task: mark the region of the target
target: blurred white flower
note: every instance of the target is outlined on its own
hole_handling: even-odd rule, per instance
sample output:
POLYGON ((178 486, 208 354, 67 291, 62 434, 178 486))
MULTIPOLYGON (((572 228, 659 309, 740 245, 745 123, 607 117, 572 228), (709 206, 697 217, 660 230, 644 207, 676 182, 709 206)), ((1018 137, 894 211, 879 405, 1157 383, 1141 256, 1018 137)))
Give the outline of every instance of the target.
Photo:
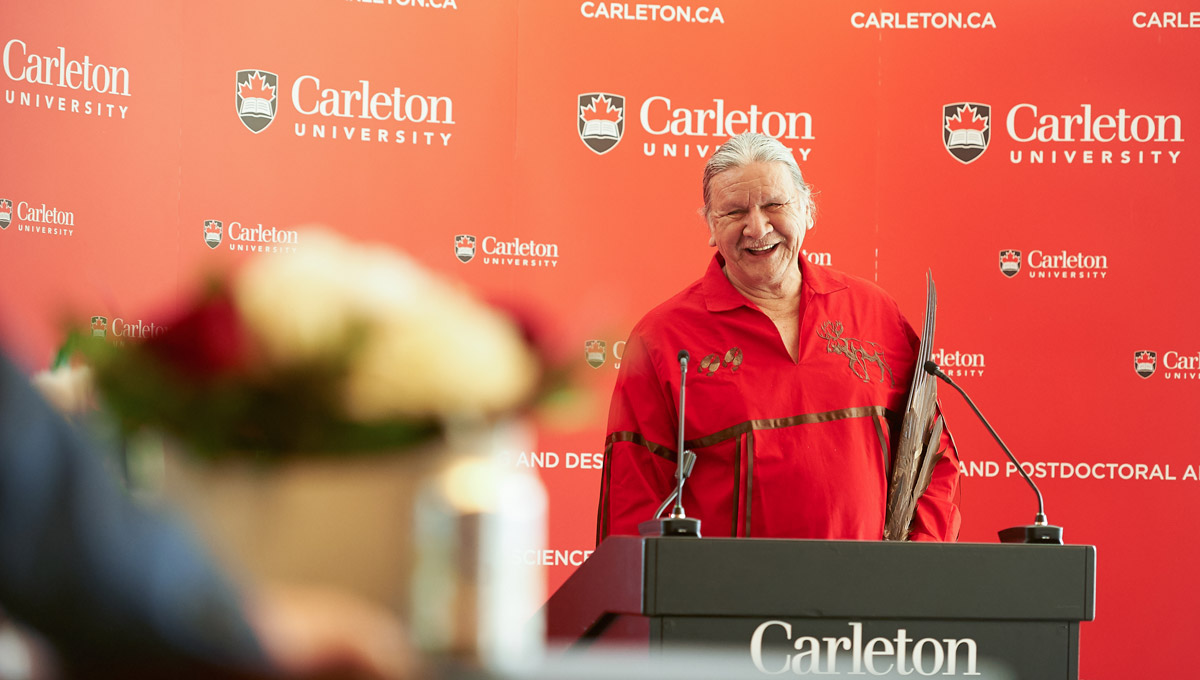
POLYGON ((317 361, 346 350, 355 333, 366 333, 353 360, 344 393, 349 416, 366 421, 391 417, 494 413, 515 407, 531 395, 538 378, 538 362, 511 321, 464 292, 435 277, 410 258, 385 246, 353 244, 325 229, 304 230, 304 247, 292 256, 257 260, 242 272, 234 287, 235 301, 251 332, 261 340, 269 361, 280 366, 317 361))
POLYGON ((84 412, 95 408, 95 388, 91 369, 85 365, 65 366, 50 370, 43 370, 33 376, 32 382, 44 398, 61 413, 70 415, 84 412))

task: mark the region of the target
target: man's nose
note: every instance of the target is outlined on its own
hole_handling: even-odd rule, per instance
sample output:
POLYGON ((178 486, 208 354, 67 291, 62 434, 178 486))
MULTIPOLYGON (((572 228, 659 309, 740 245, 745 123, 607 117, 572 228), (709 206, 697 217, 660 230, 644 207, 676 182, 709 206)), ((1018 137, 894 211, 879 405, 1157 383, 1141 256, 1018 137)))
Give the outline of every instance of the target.
POLYGON ((743 234, 747 237, 754 239, 760 239, 772 231, 772 227, 766 213, 757 207, 748 210, 746 224, 743 230, 743 234))

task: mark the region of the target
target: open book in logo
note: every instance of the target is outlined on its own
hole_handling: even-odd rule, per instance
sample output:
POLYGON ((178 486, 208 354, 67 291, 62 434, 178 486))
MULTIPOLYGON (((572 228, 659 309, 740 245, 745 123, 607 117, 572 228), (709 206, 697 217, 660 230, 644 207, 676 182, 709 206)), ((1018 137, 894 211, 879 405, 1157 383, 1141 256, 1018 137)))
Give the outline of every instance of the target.
POLYGON ((205 243, 212 249, 217 248, 222 241, 223 231, 223 223, 218 220, 204 220, 204 235, 205 243))
POLYGON ((1008 249, 999 251, 999 265, 1001 273, 1010 278, 1014 277, 1021 270, 1021 251, 1008 249))
POLYGON ((1146 350, 1135 351, 1135 370, 1137 374, 1143 378, 1149 378, 1156 371, 1156 364, 1157 352, 1146 350))
POLYGON ((4 198, 0 198, 0 229, 6 229, 11 222, 12 214, 12 204, 11 200, 4 198))
POLYGON ((577 100, 578 118, 578 129, 581 140, 589 149, 598 154, 606 153, 616 146, 622 138, 625 127, 625 97, 613 94, 598 92, 579 95, 577 100))
POLYGON ((466 263, 470 262, 474 258, 476 251, 476 237, 472 235, 458 235, 454 237, 455 243, 455 255, 461 262, 466 263))
POLYGON ((990 141, 990 105, 967 102, 961 102, 943 106, 943 140, 945 148, 956 159, 965 164, 971 163, 984 153, 990 141))
POLYGON ((267 128, 276 116, 278 79, 276 74, 256 69, 237 70, 236 81, 236 111, 242 123, 252 132, 257 133, 267 128))

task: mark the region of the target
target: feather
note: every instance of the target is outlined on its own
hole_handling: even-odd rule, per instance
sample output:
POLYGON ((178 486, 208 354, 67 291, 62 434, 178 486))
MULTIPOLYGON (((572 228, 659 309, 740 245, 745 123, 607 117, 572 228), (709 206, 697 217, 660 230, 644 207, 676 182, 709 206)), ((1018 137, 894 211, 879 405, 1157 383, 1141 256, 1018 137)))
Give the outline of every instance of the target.
POLYGON ((940 416, 935 424, 937 382, 924 371, 924 363, 931 358, 936 312, 936 289, 930 271, 927 275, 926 313, 914 373, 889 482, 884 534, 885 540, 905 540, 908 536, 918 499, 928 486, 934 467, 941 456, 937 446, 944 426, 940 416))

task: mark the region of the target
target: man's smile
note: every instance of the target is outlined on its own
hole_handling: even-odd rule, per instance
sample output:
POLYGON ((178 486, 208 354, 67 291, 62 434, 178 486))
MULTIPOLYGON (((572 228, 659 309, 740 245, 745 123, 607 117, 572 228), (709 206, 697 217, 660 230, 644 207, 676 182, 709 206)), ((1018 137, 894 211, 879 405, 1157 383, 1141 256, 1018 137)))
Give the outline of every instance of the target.
POLYGON ((761 256, 770 254, 778 247, 779 242, 768 244, 769 245, 748 246, 744 249, 752 256, 761 256))

